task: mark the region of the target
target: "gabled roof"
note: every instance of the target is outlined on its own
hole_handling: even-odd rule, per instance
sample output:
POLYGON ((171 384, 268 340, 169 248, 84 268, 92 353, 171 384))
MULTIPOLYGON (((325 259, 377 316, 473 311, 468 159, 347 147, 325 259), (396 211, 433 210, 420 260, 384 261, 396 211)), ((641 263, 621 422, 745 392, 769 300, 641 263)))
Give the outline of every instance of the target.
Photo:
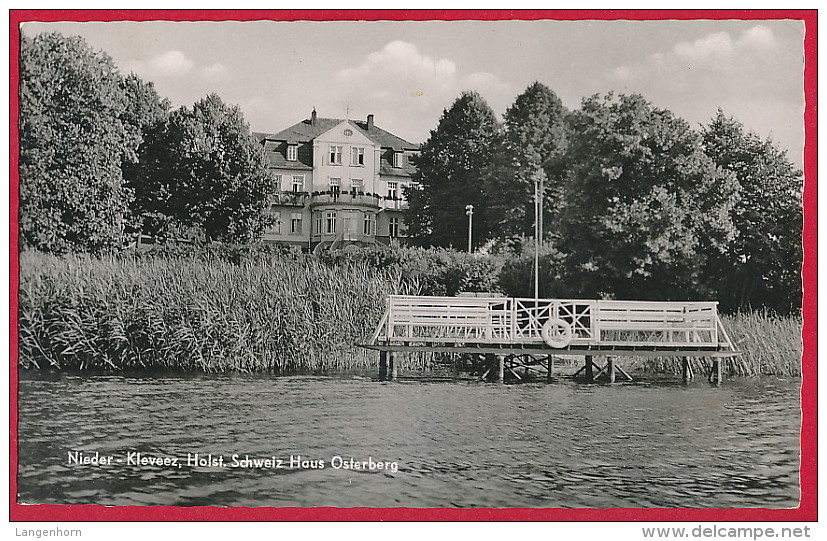
POLYGON ((418 150, 419 146, 403 139, 374 125, 368 129, 367 122, 350 120, 350 123, 357 127, 371 139, 384 148, 392 148, 395 150, 418 150))
MULTIPOLYGON (((291 143, 298 143, 309 142, 343 122, 343 119, 322 118, 317 117, 313 123, 308 118, 282 131, 273 134, 253 133, 259 141, 265 140, 284 141, 291 143)), ((383 148, 391 148, 395 150, 407 150, 411 151, 418 150, 418 145, 409 142, 374 125, 369 128, 367 122, 361 121, 348 120, 349 123, 370 139, 383 148)))

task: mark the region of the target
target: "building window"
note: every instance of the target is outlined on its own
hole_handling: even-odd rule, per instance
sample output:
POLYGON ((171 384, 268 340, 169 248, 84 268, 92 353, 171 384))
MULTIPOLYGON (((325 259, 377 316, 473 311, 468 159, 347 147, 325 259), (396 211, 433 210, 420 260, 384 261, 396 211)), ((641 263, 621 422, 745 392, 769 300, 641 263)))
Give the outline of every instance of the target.
POLYGON ((366 213, 364 217, 363 234, 367 236, 371 236, 375 235, 376 227, 376 220, 375 215, 370 213, 366 213))
POLYGON ((396 217, 390 217, 389 220, 389 237, 399 237, 400 219, 396 217))
POLYGON ((336 230, 336 221, 337 215, 336 211, 327 211, 326 214, 326 223, 325 234, 335 234, 336 230))
POLYGON ((319 213, 315 213, 315 230, 316 234, 322 234, 323 228, 323 218, 322 213, 318 212, 319 213))
POLYGON ((273 221, 270 227, 268 232, 272 234, 281 234, 281 212, 277 211, 272 212, 273 221))
POLYGON ((278 174, 273 176, 273 192, 277 192, 282 190, 281 181, 282 183, 282 175, 278 174))
POLYGON ((304 175, 296 175, 292 177, 292 192, 304 192, 304 175))
POLYGON ((288 144, 287 149, 287 161, 297 161, 298 157, 298 145, 292 144, 288 144))
POLYGON ((341 178, 331 177, 329 180, 329 184, 330 194, 335 197, 338 197, 340 194, 341 178))
POLYGON ((394 151, 393 154, 393 159, 392 166, 395 168, 400 168, 402 167, 402 163, 403 153, 394 151))
POLYGON ((352 165, 357 166, 365 166, 365 151, 364 147, 352 147, 352 165))
POLYGON ((291 213, 290 232, 292 234, 302 234, 302 213, 291 213))
POLYGON ((331 145, 329 155, 329 163, 333 165, 341 165, 342 161, 342 146, 338 145, 331 145))
POLYGON ((364 187, 364 183, 362 179, 353 178, 351 182, 352 186, 352 192, 357 193, 363 193, 364 187))
POLYGON ((387 183, 388 189, 388 193, 387 197, 392 200, 396 200, 398 195, 398 186, 397 182, 389 182, 387 183))

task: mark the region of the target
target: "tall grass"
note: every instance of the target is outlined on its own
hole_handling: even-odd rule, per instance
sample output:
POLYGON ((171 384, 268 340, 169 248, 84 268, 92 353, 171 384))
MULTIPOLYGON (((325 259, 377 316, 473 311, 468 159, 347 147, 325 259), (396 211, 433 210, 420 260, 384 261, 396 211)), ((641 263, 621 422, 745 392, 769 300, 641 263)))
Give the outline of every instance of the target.
POLYGON ((20 365, 78 368, 112 368, 155 367, 212 372, 227 370, 288 372, 307 370, 336 370, 375 366, 374 355, 354 345, 370 334, 381 316, 386 295, 406 290, 398 274, 391 269, 382 271, 359 265, 346 265, 334 268, 307 257, 275 258, 237 265, 219 260, 205 262, 190 258, 96 259, 80 256, 57 257, 25 252, 20 259, 20 365))
MULTIPOLYGON (((444 263, 453 272, 438 273, 439 253, 418 268, 406 259, 379 264, 352 256, 336 261, 309 255, 269 253, 253 257, 231 257, 184 254, 125 258, 59 257, 30 252, 22 254, 20 264, 19 327, 20 366, 27 367, 54 367, 84 369, 110 369, 151 368, 215 372, 232 370, 285 372, 375 369, 378 355, 355 345, 370 336, 383 313, 387 294, 429 294, 432 287, 492 290, 491 269, 468 264, 461 260, 444 263)), ((764 375, 797 376, 801 373, 801 318, 746 313, 724 318, 724 324, 742 355, 726 362, 730 375, 764 375)), ((636 359, 628 366, 656 372, 680 372, 679 360, 672 358, 636 359)), ((426 369, 434 360, 433 354, 403 356, 404 368, 426 369)), ((710 365, 708 360, 694 359, 694 369, 699 375, 710 365)), ((408 259, 417 254, 405 252, 408 259)))
MULTIPOLYGON (((726 359, 725 364, 726 372, 732 376, 745 376, 768 375, 791 377, 801 376, 802 341, 801 332, 803 323, 800 316, 779 316, 763 312, 751 312, 722 317, 722 321, 730 338, 742 355, 726 359)), ((680 359, 658 357, 640 360, 633 365, 652 372, 669 373, 681 373, 680 359)), ((693 358, 691 362, 695 373, 702 374, 710 368, 711 360, 700 358, 693 358)))

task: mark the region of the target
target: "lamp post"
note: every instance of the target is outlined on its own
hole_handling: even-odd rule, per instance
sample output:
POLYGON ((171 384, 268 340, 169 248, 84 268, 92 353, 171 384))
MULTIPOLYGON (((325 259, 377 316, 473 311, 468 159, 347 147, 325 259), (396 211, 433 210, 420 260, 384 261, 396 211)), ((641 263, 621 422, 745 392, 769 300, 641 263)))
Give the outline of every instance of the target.
POLYGON ((542 218, 543 204, 542 200, 543 190, 543 181, 542 174, 534 174, 534 209, 535 213, 534 234, 535 247, 534 256, 534 290, 535 304, 539 298, 539 256, 542 234, 542 218))
POLYGON ((472 253, 472 232, 473 210, 473 205, 470 204, 465 206, 466 212, 467 217, 468 215, 468 253, 472 253))

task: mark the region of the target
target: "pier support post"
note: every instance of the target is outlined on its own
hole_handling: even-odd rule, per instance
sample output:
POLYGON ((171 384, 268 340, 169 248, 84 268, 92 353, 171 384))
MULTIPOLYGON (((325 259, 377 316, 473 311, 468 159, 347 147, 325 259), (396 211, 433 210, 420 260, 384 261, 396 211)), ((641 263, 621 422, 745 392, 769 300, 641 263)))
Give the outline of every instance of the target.
POLYGON ((587 381, 591 382, 594 378, 594 372, 593 357, 590 355, 585 355, 585 377, 587 381))
POLYGON ((387 359, 388 355, 388 351, 380 351, 379 368, 379 379, 383 380, 387 379, 388 373, 387 359))
POLYGON ((692 380, 694 377, 693 371, 689 357, 682 357, 682 380, 685 382, 692 380))
POLYGON ((504 381, 505 355, 497 355, 498 368, 498 372, 497 381, 501 383, 504 381))
POLYGON ((547 378, 546 376, 547 381, 551 381, 552 380, 554 364, 553 356, 549 355, 546 356, 547 370, 547 378))
POLYGON ((607 378, 609 383, 615 383, 616 379, 615 358, 611 356, 606 358, 607 366, 607 378))
POLYGON ((393 352, 389 352, 388 359, 390 367, 390 373, 387 379, 393 380, 397 379, 398 371, 398 360, 397 355, 393 352))
POLYGON ((723 380, 723 359, 718 358, 713 358, 713 362, 712 367, 709 374, 708 381, 713 382, 717 384, 721 384, 723 380))
POLYGON ((487 352, 484 356, 484 364, 485 370, 481 378, 484 380, 491 374, 494 369, 494 365, 496 361, 495 355, 487 352))

